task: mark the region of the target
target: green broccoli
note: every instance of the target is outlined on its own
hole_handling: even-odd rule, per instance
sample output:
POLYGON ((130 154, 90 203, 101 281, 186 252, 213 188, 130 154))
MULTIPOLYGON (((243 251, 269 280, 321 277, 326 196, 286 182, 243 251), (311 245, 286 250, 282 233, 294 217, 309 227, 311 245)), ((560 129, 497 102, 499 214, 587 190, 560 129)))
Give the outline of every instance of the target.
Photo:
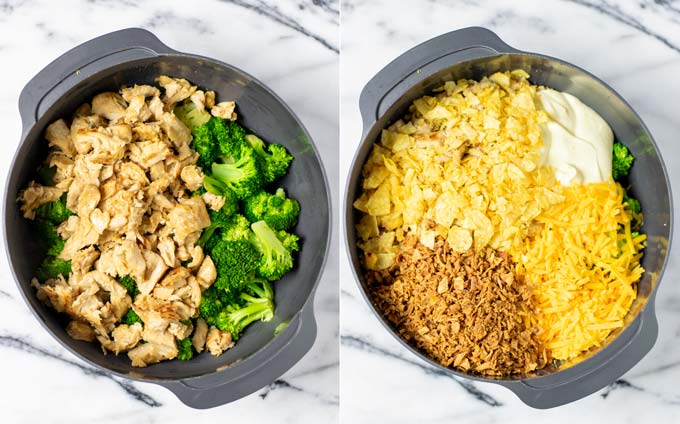
POLYGON ((618 180, 628 175, 632 166, 634 159, 633 155, 631 154, 626 146, 618 142, 613 145, 612 174, 613 180, 618 180))
POLYGON ((255 273, 258 267, 260 260, 260 255, 258 251, 247 238, 242 240, 234 241, 221 240, 214 245, 210 251, 211 258, 214 261, 217 272, 217 278, 214 284, 216 288, 233 294, 239 292, 255 273))
POLYGON ((625 208, 629 210, 634 214, 638 214, 641 213, 641 206, 640 202, 636 199, 629 197, 627 193, 624 193, 623 197, 623 201, 626 205, 625 208))
POLYGON ((268 184, 285 175, 293 158, 286 150, 283 146, 276 144, 271 144, 267 146, 264 141, 255 135, 250 134, 245 136, 245 140, 256 152, 263 159, 263 171, 265 175, 265 184, 268 184))
MULTIPOLYGON (((251 239, 256 248, 262 255, 258 267, 258 274, 263 277, 271 281, 277 280, 281 278, 293 268, 292 249, 288 249, 279 238, 279 236, 269 227, 265 221, 259 221, 252 224, 251 228, 253 232, 251 239)), ((292 242, 288 241, 289 246, 292 246, 292 242)), ((294 245, 297 246, 297 240, 294 245)))
POLYGON ((177 359, 184 361, 192 359, 194 355, 194 351, 193 346, 191 339, 188 337, 177 341, 178 354, 177 359))
POLYGON ((121 322, 130 326, 138 322, 142 324, 143 324, 143 322, 136 312, 135 312, 131 307, 123 317, 121 321, 123 321, 121 322))
POLYGON ((127 291, 133 300, 140 292, 137 283, 131 276, 127 275, 122 277, 117 280, 127 291))
MULTIPOLYGON (((220 182, 225 186, 232 190, 238 199, 244 199, 253 195, 261 188, 264 183, 263 177, 260 166, 260 161, 256 153, 249 146, 245 146, 240 149, 236 156, 222 157, 223 163, 212 163, 212 175, 213 176, 204 178, 204 186, 207 178, 210 183, 214 179, 220 182)), ((206 189, 210 190, 207 184, 206 189)))
POLYGON ((48 202, 41 205, 36 208, 36 217, 42 219, 49 221, 56 224, 60 224, 74 214, 67 208, 65 196, 62 196, 61 200, 48 202))
POLYGON ((233 199, 234 204, 228 206, 226 201, 225 206, 221 209, 217 211, 209 211, 209 215, 211 223, 209 226, 204 229, 197 243, 200 247, 205 247, 207 243, 213 236, 217 230, 232 225, 232 216, 235 215, 238 210, 238 205, 237 200, 233 199))
POLYGON ((33 223, 33 224, 39 243, 46 252, 46 256, 58 256, 62 251, 65 245, 65 241, 60 236, 57 231, 57 224, 50 221, 38 218, 33 223))
POLYGON ((230 157, 239 157, 242 148, 246 146, 245 139, 245 130, 236 122, 215 117, 212 117, 206 125, 210 130, 212 134, 217 141, 219 152, 219 156, 230 157))
POLYGON ((299 251, 299 237, 295 234, 286 232, 286 231, 281 230, 276 232, 277 236, 286 249, 292 252, 295 251, 299 251))
POLYGON ((206 124, 193 128, 192 133, 193 139, 191 143, 191 148, 199 154, 197 165, 205 172, 209 172, 213 162, 215 162, 219 155, 219 150, 217 142, 211 131, 210 127, 206 124))
POLYGON ((36 274, 39 280, 44 282, 45 280, 57 278, 60 274, 67 278, 71 272, 71 261, 67 261, 53 256, 47 256, 43 261, 36 271, 36 274))
POLYGON ((206 124, 211 118, 211 114, 205 110, 198 110, 193 102, 187 102, 183 104, 176 106, 173 111, 176 116, 190 129, 206 124))
POLYGON ((233 340, 238 340, 245 327, 257 320, 265 322, 270 321, 274 315, 274 304, 273 300, 274 296, 271 286, 266 280, 261 279, 257 279, 250 282, 246 285, 244 291, 239 295, 241 304, 230 304, 221 312, 217 316, 215 321, 216 325, 220 330, 230 332, 232 336, 233 340))
POLYGON ((274 195, 262 191, 247 199, 244 206, 244 214, 252 223, 263 219, 273 230, 285 230, 295 225, 300 211, 299 203, 295 199, 287 198, 283 189, 279 188, 274 195))

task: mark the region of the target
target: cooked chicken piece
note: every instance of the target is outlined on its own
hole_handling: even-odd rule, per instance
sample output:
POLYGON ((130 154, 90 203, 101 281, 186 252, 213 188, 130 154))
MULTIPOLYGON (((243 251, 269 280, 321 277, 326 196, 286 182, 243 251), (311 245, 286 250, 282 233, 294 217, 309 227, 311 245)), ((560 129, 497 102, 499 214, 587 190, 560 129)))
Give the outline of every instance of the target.
POLYGON ((72 215, 65 221, 61 223, 57 229, 57 231, 61 238, 66 239, 70 237, 75 232, 78 227, 79 220, 80 218, 76 215, 72 215))
POLYGON ((88 342, 92 342, 96 339, 96 335, 94 330, 89 324, 74 320, 69 322, 66 328, 67 333, 71 338, 88 342))
POLYGON ((88 217, 92 211, 96 208, 99 202, 101 197, 100 192, 98 187, 94 185, 89 184, 84 186, 82 191, 78 199, 78 203, 76 207, 76 213, 80 216, 88 217))
POLYGON ((138 165, 133 162, 123 162, 120 166, 118 178, 122 180, 121 186, 126 189, 130 187, 132 182, 138 183, 142 186, 145 186, 149 184, 149 180, 146 175, 143 169, 138 165))
POLYGON ((196 90, 190 97, 191 102, 195 105, 196 109, 200 111, 204 111, 205 109, 205 93, 201 90, 196 90))
POLYGON ((128 101, 129 105, 127 109, 123 120, 127 123, 144 122, 151 118, 153 115, 145 101, 144 95, 138 95, 133 97, 128 101))
POLYGON ((128 356, 131 360, 134 367, 142 367, 159 362, 163 360, 172 359, 176 357, 178 353, 177 345, 173 346, 163 345, 150 342, 139 345, 128 352, 128 356))
POLYGON ((203 351, 205 346, 208 330, 208 326, 206 322, 203 318, 199 318, 196 320, 196 324, 192 338, 192 343, 195 350, 199 353, 203 351))
POLYGON ((86 248, 78 251, 74 253, 71 262, 71 268, 73 273, 77 275, 83 275, 89 272, 94 264, 100 256, 100 252, 92 246, 86 248))
POLYGON ((55 187, 49 187, 40 185, 34 182, 30 182, 28 187, 19 194, 18 200, 21 204, 20 209, 26 219, 33 219, 35 216, 35 209, 42 204, 58 200, 64 192, 60 189, 55 187))
POLYGON ((190 165, 182 168, 180 176, 182 180, 190 191, 194 191, 200 188, 203 184, 203 179, 204 175, 198 166, 194 165, 190 165))
POLYGON ((225 102, 221 102, 215 105, 211 109, 211 114, 216 117, 218 117, 229 120, 234 121, 237 119, 237 115, 234 111, 236 106, 234 101, 229 101, 225 102))
POLYGON ((63 249, 59 256, 59 258, 66 260, 71 260, 77 251, 87 246, 97 243, 99 238, 99 234, 89 219, 79 219, 75 231, 66 241, 63 249))
POLYGON ((76 151, 71 138, 71 131, 63 119, 59 119, 48 126, 45 132, 45 137, 49 143, 50 146, 54 146, 60 149, 67 157, 71 158, 75 157, 76 151))
POLYGON ((143 328, 142 324, 137 322, 132 325, 122 324, 118 325, 112 332, 113 341, 104 345, 105 348, 113 352, 117 355, 121 352, 127 351, 133 348, 141 341, 142 337, 143 328))
POLYGON ((180 202, 169 212, 167 225, 173 229, 175 241, 180 245, 184 243, 188 235, 194 232, 202 230, 210 225, 210 220, 204 202, 198 197, 194 197, 187 199, 180 199, 180 202))
POLYGON ((162 212, 171 210, 176 204, 165 195, 161 194, 156 194, 153 198, 152 204, 152 208, 162 212))
POLYGON ((151 141, 155 142, 162 141, 167 137, 163 133, 159 121, 154 121, 152 122, 139 122, 135 124, 132 129, 133 133, 135 137, 136 141, 151 141))
POLYGON ((91 147, 90 145, 80 146, 76 144, 76 137, 81 133, 91 131, 101 127, 105 127, 107 123, 105 119, 98 115, 84 114, 86 115, 77 115, 73 118, 70 129, 71 133, 71 139, 77 152, 83 154, 87 153, 91 147))
POLYGON ((102 272, 96 270, 88 273, 86 276, 91 276, 100 288, 107 293, 108 302, 111 307, 111 311, 115 322, 122 318, 130 307, 132 303, 131 299, 126 290, 120 283, 110 276, 102 272))
POLYGON ((162 178, 166 176, 165 165, 162 161, 155 164, 148 169, 150 178, 152 182, 162 178))
POLYGON ((143 169, 147 169, 155 164, 164 160, 172 154, 168 145, 161 141, 142 141, 138 142, 135 142, 128 145, 130 159, 140 165, 143 169))
POLYGON ((205 92, 205 100, 204 104, 206 108, 212 108, 215 104, 215 100, 216 96, 214 91, 209 91, 205 92))
POLYGON ((114 175, 114 166, 112 165, 104 165, 100 171, 100 173, 99 177, 100 181, 104 182, 109 179, 114 175))
POLYGON ((177 263, 175 256, 175 244, 171 238, 167 237, 161 237, 158 241, 157 246, 156 246, 163 260, 168 267, 175 267, 177 263))
POLYGON ((152 113, 156 121, 160 121, 165 111, 165 105, 161 100, 159 96, 154 96, 148 105, 150 110, 152 113))
MULTIPOLYGON (((197 269, 202 264, 204 257, 204 253, 202 247, 197 245, 194 245, 195 241, 191 240, 190 245, 193 245, 188 249, 187 249, 189 253, 191 258, 191 262, 185 266, 192 271, 197 269)), ((191 237, 187 237, 187 241, 188 239, 191 237)))
POLYGON ((180 151, 182 147, 188 146, 192 139, 191 130, 176 116, 172 113, 167 112, 163 114, 161 122, 161 127, 165 132, 177 150, 180 151))
POLYGON ((177 340, 181 340, 186 338, 190 336, 193 331, 193 326, 192 322, 187 320, 188 324, 176 321, 174 321, 169 324, 168 328, 168 332, 174 336, 177 340))
POLYGON ((160 76, 155 80, 164 88, 165 92, 163 98, 163 102, 169 106, 169 107, 179 102, 188 98, 196 91, 197 87, 192 85, 185 79, 177 78, 173 78, 165 76, 160 76))
POLYGON ((77 108, 73 115, 74 119, 76 117, 80 117, 92 115, 92 112, 91 107, 89 103, 84 103, 77 108))
POLYGON ((217 356, 221 355, 223 352, 233 346, 232 335, 228 332, 224 332, 213 326, 210 329, 207 335, 205 345, 207 349, 212 355, 217 356))
MULTIPOLYGON (((146 187, 146 194, 149 198, 153 199, 157 195, 164 192, 169 186, 171 182, 171 177, 164 175, 154 181, 146 187)), ((172 205, 168 205, 168 209, 172 207, 172 205)))
POLYGON ((149 215, 145 215, 142 224, 142 233, 151 234, 155 232, 162 219, 162 215, 159 211, 155 211, 149 215))
POLYGON ((93 137, 91 141, 93 150, 88 159, 93 163, 112 164, 124 157, 127 145, 132 139, 132 130, 128 125, 123 124, 109 126, 107 129, 100 129, 97 133, 97 137, 93 137))
POLYGON ((79 155, 74 162, 74 176, 77 182, 81 183, 82 186, 89 184, 99 186, 100 184, 99 176, 103 165, 100 163, 94 163, 90 161, 88 156, 84 155, 79 155))
POLYGON ((175 311, 182 321, 193 317, 197 313, 201 298, 201 292, 200 287, 197 281, 185 267, 177 267, 168 272, 164 278, 157 284, 152 293, 155 298, 165 300, 171 302, 175 311))
POLYGON ((209 208, 215 211, 222 209, 225 203, 226 199, 222 196, 220 196, 210 192, 205 192, 202 196, 203 200, 209 208))
POLYGON ((70 185, 73 181, 74 177, 74 160, 60 152, 54 151, 48 155, 47 164, 56 170, 52 179, 56 187, 65 192, 69 189, 70 185))
POLYGON ((146 274, 146 261, 141 249, 138 246, 135 240, 128 240, 126 239, 116 246, 114 253, 118 274, 122 276, 129 275, 136 281, 142 281, 146 274))
POLYGON ((136 84, 132 87, 126 87, 121 89, 121 94, 124 100, 130 103, 134 97, 140 96, 144 98, 156 96, 160 95, 160 90, 156 87, 148 85, 138 85, 136 84))
POLYGON ((140 293, 145 294, 149 294, 158 282, 163 276, 168 268, 160 255, 149 250, 141 251, 146 264, 146 271, 143 279, 137 281, 140 293))
POLYGON ((124 99, 117 93, 109 92, 105 92, 95 96, 92 101, 92 112, 95 114, 103 117, 110 121, 115 122, 124 117, 127 105, 124 99))
POLYGON ((196 277, 202 289, 204 290, 210 287, 214 282, 216 280, 217 274, 215 266, 210 256, 206 255, 197 273, 196 272, 196 277))
POLYGON ((40 284, 36 278, 32 279, 31 284, 37 290, 36 295, 40 301, 47 305, 51 305, 57 312, 64 313, 71 310, 71 306, 77 294, 73 292, 73 288, 66 281, 63 276, 59 275, 57 279, 50 279, 40 284))
POLYGON ((101 209, 95 208, 90 214, 90 220, 93 226, 97 232, 101 235, 106 230, 108 226, 110 221, 110 217, 107 212, 102 211, 101 209))

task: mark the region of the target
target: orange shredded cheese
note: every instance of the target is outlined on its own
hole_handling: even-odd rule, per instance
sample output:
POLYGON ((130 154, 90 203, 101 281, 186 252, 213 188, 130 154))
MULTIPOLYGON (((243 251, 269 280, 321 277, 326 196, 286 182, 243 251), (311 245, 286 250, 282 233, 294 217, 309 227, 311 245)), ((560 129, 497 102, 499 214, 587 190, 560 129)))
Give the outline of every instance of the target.
POLYGON ((567 360, 594 346, 599 346, 614 329, 623 326, 623 320, 637 294, 636 284, 644 272, 640 262, 646 237, 642 234, 633 238, 630 228, 631 216, 622 203, 623 189, 618 183, 607 182, 584 185, 575 185, 562 188, 565 200, 544 210, 536 219, 540 229, 527 242, 522 250, 513 253, 518 264, 518 269, 533 286, 538 308, 534 317, 543 331, 540 336, 555 358, 567 360))

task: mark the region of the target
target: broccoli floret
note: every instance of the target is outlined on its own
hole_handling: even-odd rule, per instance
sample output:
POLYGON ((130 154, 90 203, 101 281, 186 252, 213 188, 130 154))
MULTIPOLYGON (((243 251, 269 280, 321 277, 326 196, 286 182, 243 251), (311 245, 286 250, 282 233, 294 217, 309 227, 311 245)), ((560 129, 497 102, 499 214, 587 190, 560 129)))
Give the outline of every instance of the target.
POLYGON ((258 268, 258 274, 263 277, 271 281, 277 280, 281 278, 293 268, 293 260, 291 250, 286 248, 275 232, 269 227, 265 221, 258 221, 251 225, 253 233, 251 239, 256 248, 262 255, 258 268))
POLYGON ((131 308, 127 311, 126 315, 124 315, 122 319, 122 323, 129 325, 132 325, 138 322, 143 324, 143 322, 136 312, 131 308))
POLYGON ((193 128, 192 133, 193 139, 191 143, 191 148, 199 154, 197 164, 205 172, 209 172, 213 162, 215 162, 219 155, 219 149, 217 141, 213 135, 209 126, 206 124, 193 128))
POLYGON ((206 124, 211 119, 211 115, 205 110, 198 110, 193 102, 187 102, 174 108, 173 113, 190 129, 206 124))
POLYGON ((238 157, 242 148, 246 146, 245 139, 245 130, 236 122, 215 117, 213 117, 206 124, 217 141, 219 152, 219 156, 232 157, 238 157))
POLYGON ((626 146, 618 142, 613 145, 612 176, 614 180, 619 180, 619 179, 628 175, 632 166, 634 159, 633 155, 631 154, 626 146))
POLYGON ((74 214, 67 208, 64 196, 59 200, 45 203, 36 208, 36 217, 58 224, 60 224, 74 214))
POLYGON ((214 285, 217 289, 225 291, 232 294, 237 293, 242 290, 243 286, 250 280, 257 270, 260 259, 260 255, 258 251, 247 238, 235 241, 221 240, 214 245, 210 251, 211 258, 214 261, 217 273, 217 278, 214 285))
POLYGON ((261 188, 264 182, 261 172, 259 159, 254 151, 250 147, 244 146, 237 155, 229 157, 222 157, 223 163, 213 163, 212 168, 212 177, 233 191, 239 199, 244 199, 253 195, 261 188))
POLYGON ((217 230, 233 225, 232 217, 236 212, 238 208, 238 204, 236 202, 236 207, 230 206, 228 208, 225 201, 225 207, 217 211, 209 211, 209 215, 211 223, 208 227, 204 229, 197 243, 200 247, 205 247, 213 236, 217 230))
POLYGON ((641 213, 641 206, 640 202, 636 199, 629 197, 627 193, 624 193, 623 197, 623 201, 626 205, 625 208, 629 210, 634 214, 638 214, 641 213))
POLYGON ((279 188, 274 195, 262 191, 247 199, 244 206, 244 212, 247 218, 252 222, 263 220, 274 230, 285 230, 295 225, 300 211, 299 203, 295 199, 287 198, 283 189, 279 188))
POLYGON ((251 323, 257 320, 265 321, 270 321, 274 315, 273 291, 270 285, 266 280, 261 279, 257 279, 248 283, 243 291, 240 295, 240 304, 230 304, 221 312, 216 316, 216 325, 220 330, 230 332, 234 340, 238 340, 244 329, 251 323))
POLYGON ((178 354, 177 359, 184 361, 192 359, 194 355, 194 351, 193 346, 191 339, 188 337, 177 341, 178 354))
POLYGON ((293 158, 286 150, 283 146, 276 144, 271 144, 267 146, 264 141, 255 135, 250 134, 245 136, 245 139, 261 158, 263 161, 263 171, 265 175, 265 184, 268 184, 285 175, 293 158))
POLYGON ((38 268, 36 274, 39 280, 44 281, 56 278, 60 275, 67 277, 71 272, 71 261, 67 261, 53 256, 47 256, 38 268))
POLYGON ((299 238, 296 234, 290 233, 282 230, 275 233, 279 239, 287 250, 293 252, 299 251, 299 238))
POLYGON ((122 277, 117 280, 127 291, 133 300, 140 292, 136 282, 131 276, 127 275, 122 277))
POLYGON ((57 224, 43 219, 37 219, 32 223, 36 233, 38 241, 45 251, 47 256, 58 256, 64 248, 65 242, 59 235, 57 231, 57 224))

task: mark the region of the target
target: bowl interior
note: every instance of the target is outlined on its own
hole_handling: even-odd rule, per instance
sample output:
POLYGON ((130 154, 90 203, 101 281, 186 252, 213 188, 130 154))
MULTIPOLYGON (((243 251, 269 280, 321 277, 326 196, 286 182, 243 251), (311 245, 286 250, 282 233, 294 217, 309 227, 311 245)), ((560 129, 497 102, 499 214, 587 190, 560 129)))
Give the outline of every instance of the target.
MULTIPOLYGON (((345 222, 350 258, 364 294, 370 300, 370 295, 363 277, 359 252, 356 246, 357 236, 354 224, 360 216, 351 205, 360 192, 361 170, 374 143, 379 141, 381 130, 404 115, 411 103, 416 99, 430 93, 444 82, 466 78, 478 80, 495 72, 522 69, 529 73, 533 83, 573 94, 596 111, 609 123, 617 139, 629 148, 636 159, 628 180, 623 182, 624 187, 630 185, 632 196, 640 200, 644 215, 642 230, 649 238, 641 264, 646 270, 638 286, 638 296, 626 318, 624 327, 612 333, 601 347, 589 350, 571 361, 526 375, 513 376, 508 379, 523 379, 548 375, 581 362, 600 351, 623 331, 646 305, 648 299, 655 289, 666 261, 671 227, 670 188, 658 150, 650 134, 638 116, 622 98, 598 79, 579 68, 552 58, 531 54, 505 54, 465 61, 443 69, 417 83, 402 96, 395 98, 390 94, 385 96, 378 110, 385 111, 371 128, 364 128, 364 137, 357 153, 349 178, 345 203, 345 222)), ((412 346, 407 346, 430 363, 440 366, 412 346)), ((389 329, 391 325, 383 319, 370 302, 373 310, 389 329)), ((456 374, 476 377, 454 370, 456 374)), ((393 331, 394 336, 401 340, 393 331)))
POLYGON ((5 223, 9 257, 20 287, 37 317, 56 338, 84 359, 118 373, 151 379, 179 379, 203 375, 245 359, 267 346, 275 338, 275 329, 279 324, 289 322, 296 316, 312 293, 321 272, 329 240, 329 195, 322 165, 310 138, 303 126, 283 102, 259 82, 235 68, 208 59, 185 55, 172 55, 133 61, 113 66, 79 83, 72 89, 55 99, 56 101, 27 132, 18 152, 8 180, 5 223), (45 127, 58 118, 70 119, 72 112, 82 103, 90 101, 95 94, 105 91, 116 91, 123 85, 154 84, 154 77, 165 75, 185 78, 202 88, 215 90, 218 101, 236 100, 240 123, 266 141, 284 145, 295 158, 287 176, 276 184, 285 188, 289 195, 299 200, 301 207, 299 223, 295 229, 302 241, 294 270, 274 285, 276 308, 275 318, 267 323, 258 322, 248 327, 237 344, 218 358, 205 353, 188 362, 167 361, 144 368, 132 368, 126 355, 103 355, 98 344, 73 340, 65 332, 66 317, 58 314, 38 301, 29 283, 43 255, 33 238, 29 222, 22 217, 15 201, 19 191, 35 177, 35 171, 47 155, 47 143, 43 137, 45 127))

